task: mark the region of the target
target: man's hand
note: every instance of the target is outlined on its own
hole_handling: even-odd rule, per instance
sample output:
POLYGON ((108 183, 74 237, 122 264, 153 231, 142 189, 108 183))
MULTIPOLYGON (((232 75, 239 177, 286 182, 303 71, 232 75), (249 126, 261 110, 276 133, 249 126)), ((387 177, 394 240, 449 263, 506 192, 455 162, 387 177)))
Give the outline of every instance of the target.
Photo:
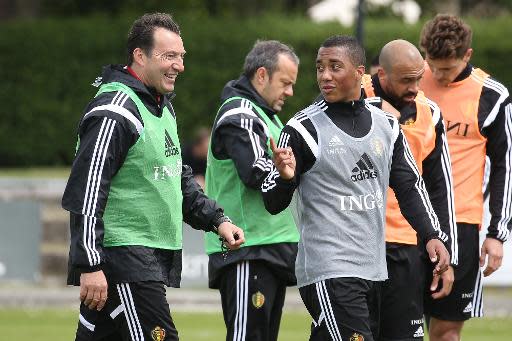
POLYGON ((237 226, 227 221, 222 223, 218 227, 217 231, 219 236, 225 240, 224 244, 231 250, 234 250, 239 248, 241 244, 245 242, 243 230, 237 226))
POLYGON ((80 300, 91 310, 95 309, 99 311, 104 307, 107 299, 107 290, 108 288, 107 281, 102 270, 94 272, 88 273, 82 273, 80 277, 80 300))
POLYGON ((431 295, 433 299, 439 299, 445 297, 449 295, 452 289, 454 281, 454 270, 452 266, 448 266, 448 269, 440 275, 434 274, 430 289, 434 293, 431 295), (442 288, 439 292, 435 292, 439 285, 440 279, 442 283, 442 288))
POLYGON ((494 272, 500 267, 502 263, 503 253, 503 243, 497 239, 491 238, 486 238, 483 244, 481 249, 480 262, 480 267, 483 267, 485 265, 486 255, 487 257, 487 265, 483 273, 485 277, 489 276, 494 272))
POLYGON ((291 147, 285 148, 277 148, 277 147, 273 138, 270 138, 270 144, 273 155, 273 160, 276 167, 280 174, 281 178, 288 180, 292 179, 294 177, 295 173, 296 162, 291 147))
POLYGON ((437 263, 434 270, 434 275, 439 275, 446 271, 450 263, 450 256, 444 244, 439 240, 434 238, 428 241, 426 245, 426 249, 430 259, 432 263, 437 263))

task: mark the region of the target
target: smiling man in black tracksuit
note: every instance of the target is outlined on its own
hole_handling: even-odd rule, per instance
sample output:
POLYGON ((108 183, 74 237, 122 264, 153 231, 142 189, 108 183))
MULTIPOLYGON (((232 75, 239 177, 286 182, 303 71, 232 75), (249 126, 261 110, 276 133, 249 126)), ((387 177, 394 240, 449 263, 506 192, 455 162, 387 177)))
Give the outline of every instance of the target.
POLYGON ((69 259, 68 284, 80 286, 80 312, 76 340, 178 340, 178 334, 172 320, 165 294, 165 286, 179 287, 181 274, 182 220, 198 229, 216 232, 227 241, 228 247, 237 248, 243 241, 243 232, 231 223, 217 204, 206 197, 194 179, 190 168, 182 163, 175 113, 167 95, 173 94, 176 78, 184 69, 183 59, 185 52, 178 26, 168 14, 156 13, 145 15, 134 22, 128 37, 128 65, 111 65, 104 68, 99 90, 94 99, 89 103, 79 124, 77 150, 61 205, 70 212, 70 225, 71 237, 69 259))

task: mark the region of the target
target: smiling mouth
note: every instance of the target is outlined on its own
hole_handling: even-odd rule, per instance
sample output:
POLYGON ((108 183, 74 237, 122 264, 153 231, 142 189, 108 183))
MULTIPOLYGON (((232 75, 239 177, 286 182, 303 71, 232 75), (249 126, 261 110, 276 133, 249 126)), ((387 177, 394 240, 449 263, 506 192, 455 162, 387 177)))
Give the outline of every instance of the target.
POLYGON ((168 79, 173 81, 177 78, 177 74, 164 74, 164 76, 168 79))

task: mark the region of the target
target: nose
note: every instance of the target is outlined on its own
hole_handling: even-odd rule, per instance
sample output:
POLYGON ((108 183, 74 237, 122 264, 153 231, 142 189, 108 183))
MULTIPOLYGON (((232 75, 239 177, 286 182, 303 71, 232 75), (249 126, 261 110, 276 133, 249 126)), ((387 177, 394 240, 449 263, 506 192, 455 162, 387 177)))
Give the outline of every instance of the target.
POLYGON ((332 75, 331 74, 328 70, 327 68, 322 71, 318 71, 319 75, 319 79, 322 81, 328 81, 332 79, 332 75))
POLYGON ((408 90, 413 93, 417 94, 419 90, 419 81, 416 81, 414 82, 410 85, 408 90))
POLYGON ((285 93, 284 91, 285 96, 289 97, 293 96, 293 88, 291 85, 285 88, 285 93))
POLYGON ((183 72, 185 67, 184 68, 184 63, 183 59, 181 59, 172 64, 173 69, 179 72, 183 72))

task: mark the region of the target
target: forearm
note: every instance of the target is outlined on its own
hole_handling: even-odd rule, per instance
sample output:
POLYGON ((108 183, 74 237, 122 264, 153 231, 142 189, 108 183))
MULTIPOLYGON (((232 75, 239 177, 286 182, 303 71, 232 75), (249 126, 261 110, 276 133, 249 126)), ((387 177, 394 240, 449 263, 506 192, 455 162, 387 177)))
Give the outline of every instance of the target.
POLYGON ((296 179, 289 180, 285 180, 280 177, 276 168, 274 168, 263 183, 261 188, 263 200, 267 211, 272 214, 277 214, 286 209, 289 205, 293 197, 294 191, 297 186, 297 182, 296 179))
POLYGON ((70 263, 82 272, 91 272, 101 270, 105 261, 103 249, 103 245, 104 227, 102 219, 81 214, 70 212, 70 232, 71 236, 70 251, 70 263))
POLYGON ((512 198, 512 140, 510 129, 512 126, 512 104, 509 100, 508 104, 504 105, 498 114, 495 121, 486 129, 487 137, 487 153, 489 156, 491 164, 491 169, 489 181, 489 190, 490 194, 489 203, 489 207, 491 215, 491 219, 488 231, 488 237, 494 238, 505 242, 509 237, 512 226, 512 205, 510 205, 512 198))
POLYGON ((208 231, 214 231, 222 221, 224 214, 222 208, 213 200, 208 198, 200 186, 194 178, 190 167, 184 165, 182 169, 182 186, 183 200, 182 204, 183 220, 193 228, 208 231))
POLYGON ((441 118, 437 127, 436 125, 436 135, 435 148, 431 153, 423 162, 423 177, 428 194, 435 212, 438 217, 441 230, 448 236, 447 247, 451 257, 451 265, 458 265, 458 242, 456 226, 454 199, 453 182, 450 156, 446 136, 444 130, 444 125, 441 118))
POLYGON ((415 229, 421 239, 425 242, 433 238, 439 238, 445 243, 449 237, 440 229, 438 218, 434 211, 427 193, 424 182, 416 166, 415 161, 410 151, 404 135, 400 132, 395 143, 394 148, 392 164, 390 175, 390 186, 394 191, 396 196, 402 213, 411 226, 415 229))

